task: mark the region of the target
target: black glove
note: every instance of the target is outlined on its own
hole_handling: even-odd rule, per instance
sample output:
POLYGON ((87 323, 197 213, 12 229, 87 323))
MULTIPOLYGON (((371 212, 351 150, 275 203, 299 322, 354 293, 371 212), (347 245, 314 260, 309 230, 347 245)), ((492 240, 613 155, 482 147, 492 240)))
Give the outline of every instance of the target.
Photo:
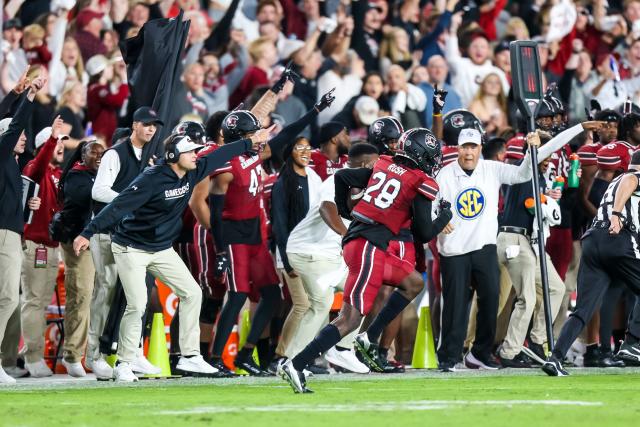
POLYGON ((226 253, 218 253, 216 256, 216 264, 214 277, 219 278, 224 278, 230 269, 230 262, 228 257, 226 253))
POLYGON ((280 77, 276 83, 271 87, 271 91, 277 94, 278 93, 283 90, 284 86, 287 81, 292 81, 290 82, 295 83, 295 77, 297 77, 297 74, 291 70, 291 62, 289 62, 286 69, 282 73, 280 77))
POLYGON ((441 199, 439 206, 439 209, 442 210, 450 210, 451 206, 451 203, 444 199, 441 199))
POLYGON ((335 99, 335 97, 333 94, 334 90, 335 92, 335 87, 322 96, 320 100, 315 104, 315 108, 316 108, 318 112, 320 112, 331 106, 331 105, 335 99))
POLYGON ((441 114, 445 104, 445 100, 448 93, 449 92, 443 89, 438 89, 437 84, 434 88, 433 101, 433 114, 441 114))

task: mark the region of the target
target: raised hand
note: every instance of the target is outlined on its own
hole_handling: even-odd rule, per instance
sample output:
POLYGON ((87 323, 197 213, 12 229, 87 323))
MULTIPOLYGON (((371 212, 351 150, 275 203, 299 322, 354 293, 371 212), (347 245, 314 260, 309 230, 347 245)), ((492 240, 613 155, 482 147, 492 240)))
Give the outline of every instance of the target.
POLYGON ((333 94, 335 90, 335 88, 333 88, 322 96, 320 100, 315 104, 315 107, 318 112, 320 112, 331 106, 331 105, 335 99, 335 97, 333 94))
POLYGON ((51 127, 52 127, 51 136, 51 137, 56 139, 56 140, 61 136, 62 128, 63 124, 64 126, 64 122, 60 116, 58 114, 54 120, 51 127))
POLYGON ((439 89, 437 85, 434 86, 433 105, 433 114, 441 114, 445 104, 445 100, 448 93, 449 92, 443 89, 439 89))

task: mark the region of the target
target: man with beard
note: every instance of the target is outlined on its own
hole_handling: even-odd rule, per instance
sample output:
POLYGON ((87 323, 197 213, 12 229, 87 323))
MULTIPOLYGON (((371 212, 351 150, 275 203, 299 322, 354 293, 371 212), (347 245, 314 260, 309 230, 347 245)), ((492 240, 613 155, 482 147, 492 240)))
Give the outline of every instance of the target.
POLYGON ((350 147, 350 141, 347 129, 342 123, 331 121, 323 125, 320 129, 320 148, 312 151, 310 165, 323 181, 340 169, 345 168, 348 158, 347 153, 350 147))

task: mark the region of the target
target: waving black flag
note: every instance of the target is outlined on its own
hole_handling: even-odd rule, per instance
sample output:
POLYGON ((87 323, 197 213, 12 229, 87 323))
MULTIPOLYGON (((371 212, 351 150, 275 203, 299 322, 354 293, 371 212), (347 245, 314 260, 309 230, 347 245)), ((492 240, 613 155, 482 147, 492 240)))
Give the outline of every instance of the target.
POLYGON ((131 115, 140 106, 151 106, 158 114, 161 120, 165 123, 165 127, 159 128, 153 140, 144 147, 142 157, 142 168, 146 167, 150 158, 154 155, 161 157, 163 149, 161 143, 179 118, 172 115, 172 101, 183 88, 180 79, 182 72, 182 58, 188 33, 190 21, 183 22, 183 10, 176 18, 152 20, 144 24, 138 35, 119 44, 127 67, 128 80, 131 93, 128 110, 131 115))

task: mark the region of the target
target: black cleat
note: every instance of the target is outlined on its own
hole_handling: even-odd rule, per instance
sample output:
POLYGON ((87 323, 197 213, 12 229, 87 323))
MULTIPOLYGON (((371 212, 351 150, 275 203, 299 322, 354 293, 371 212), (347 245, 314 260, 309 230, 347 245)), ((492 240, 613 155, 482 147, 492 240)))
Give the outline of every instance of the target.
POLYGON ((270 363, 268 368, 267 369, 268 372, 273 375, 277 375, 279 366, 287 360, 287 358, 285 357, 280 357, 275 359, 270 363))
POLYGON ((529 341, 528 347, 523 347, 523 352, 531 359, 531 363, 537 365, 543 365, 545 362, 547 357, 545 353, 543 345, 534 343, 529 341))
POLYGON ((586 351, 583 357, 583 367, 600 367, 600 361, 601 357, 600 350, 597 344, 592 344, 587 346, 586 351))
POLYGON ((235 362, 236 368, 241 369, 247 372, 250 376, 263 377, 268 377, 273 375, 267 371, 263 371, 254 361, 252 356, 250 356, 246 359, 236 358, 235 362))
POLYGON ((455 362, 447 361, 442 361, 441 363, 440 361, 438 368, 441 372, 447 372, 445 373, 454 372, 456 371, 455 365, 457 364, 455 362))
POLYGON ((222 361, 223 360, 220 360, 216 361, 211 361, 211 365, 219 371, 219 377, 222 378, 231 378, 238 377, 238 375, 236 374, 231 370, 226 367, 222 361))
POLYGON ((314 392, 306 387, 306 379, 303 373, 295 369, 291 360, 287 360, 278 366, 278 373, 281 377, 283 379, 289 383, 295 393, 312 393, 314 392))
POLYGON ((628 344, 626 341, 622 343, 616 357, 623 360, 626 366, 640 366, 640 343, 632 344, 628 344))
POLYGON ((369 341, 368 334, 365 332, 357 335, 354 341, 356 351, 359 353, 362 358, 362 362, 369 367, 372 371, 379 372, 384 372, 384 368, 379 363, 378 345, 369 341))
POLYGON ((552 376, 569 376, 569 374, 563 367, 561 363, 554 355, 550 355, 547 359, 545 363, 543 364, 542 369, 547 375, 552 376))
POLYGON ((620 358, 614 356, 612 352, 600 349, 600 354, 599 367, 604 368, 623 368, 626 366, 624 361, 620 358))
POLYGON ((521 352, 517 355, 511 359, 501 357, 500 359, 502 367, 507 368, 532 368, 531 359, 523 352, 521 352))

